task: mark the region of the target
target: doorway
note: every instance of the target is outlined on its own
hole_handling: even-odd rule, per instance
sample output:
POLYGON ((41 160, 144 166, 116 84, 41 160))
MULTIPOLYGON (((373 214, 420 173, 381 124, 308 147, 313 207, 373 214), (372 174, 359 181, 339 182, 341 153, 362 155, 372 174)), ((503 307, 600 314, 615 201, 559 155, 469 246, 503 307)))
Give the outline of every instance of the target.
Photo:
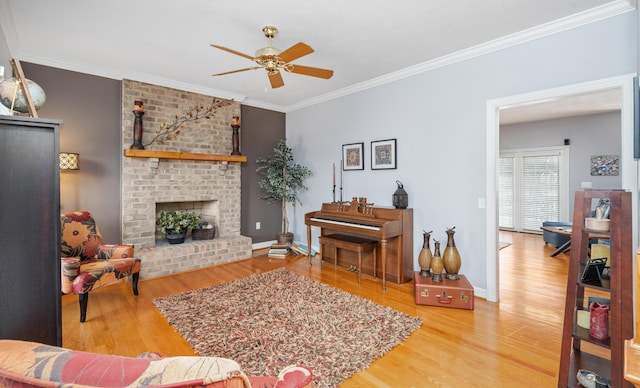
MULTIPOLYGON (((633 78, 634 74, 539 91, 487 101, 486 152, 486 195, 487 287, 486 294, 487 300, 497 302, 499 297, 498 202, 498 181, 497 176, 499 152, 499 134, 501 113, 511 108, 533 105, 542 102, 548 102, 552 103, 587 93, 610 90, 619 91, 619 97, 621 120, 621 146, 620 163, 622 188, 632 192, 633 204, 632 224, 637 226, 637 198, 638 168, 637 163, 633 158, 633 78)), ((635 230, 632 243, 637 246, 638 236, 635 230)))

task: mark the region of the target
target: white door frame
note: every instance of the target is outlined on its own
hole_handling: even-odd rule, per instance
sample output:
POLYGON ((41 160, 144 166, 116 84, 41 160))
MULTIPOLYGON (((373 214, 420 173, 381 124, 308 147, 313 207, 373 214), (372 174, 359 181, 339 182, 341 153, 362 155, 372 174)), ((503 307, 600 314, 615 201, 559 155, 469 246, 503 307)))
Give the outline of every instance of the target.
MULTIPOLYGON (((499 110, 536 101, 589 92, 620 88, 622 97, 621 106, 621 144, 620 169, 622 188, 632 192, 632 225, 637 225, 638 215, 638 163, 633 157, 633 145, 634 141, 633 126, 634 122, 633 83, 634 74, 629 74, 616 77, 516 95, 487 101, 486 122, 486 235, 487 281, 486 297, 488 301, 497 302, 499 298, 499 258, 498 241, 497 166, 499 154, 499 110)), ((633 232, 633 246, 637 248, 638 240, 638 230, 633 232)))

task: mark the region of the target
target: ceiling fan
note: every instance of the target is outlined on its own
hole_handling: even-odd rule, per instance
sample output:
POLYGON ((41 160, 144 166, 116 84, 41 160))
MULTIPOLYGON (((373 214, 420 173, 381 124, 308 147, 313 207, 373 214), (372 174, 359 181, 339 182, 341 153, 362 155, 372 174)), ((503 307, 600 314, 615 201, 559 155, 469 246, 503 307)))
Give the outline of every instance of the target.
POLYGON ((272 26, 266 26, 261 30, 269 40, 269 46, 257 50, 254 57, 222 46, 211 44, 211 46, 251 60, 257 63, 259 66, 240 69, 221 73, 213 74, 213 76, 218 76, 263 68, 266 70, 272 88, 278 88, 284 85, 284 82, 280 70, 293 73, 326 79, 332 78, 333 70, 297 65, 290 62, 314 52, 312 48, 304 43, 300 42, 283 51, 272 46, 272 40, 278 32, 277 28, 272 26))

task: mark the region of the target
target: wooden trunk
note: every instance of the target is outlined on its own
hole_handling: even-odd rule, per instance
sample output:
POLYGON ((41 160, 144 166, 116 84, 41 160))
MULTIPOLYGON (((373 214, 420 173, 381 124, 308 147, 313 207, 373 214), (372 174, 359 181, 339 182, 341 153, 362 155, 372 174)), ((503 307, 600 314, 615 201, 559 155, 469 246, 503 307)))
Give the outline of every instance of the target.
POLYGON ((442 282, 434 282, 431 277, 424 277, 419 275, 419 272, 414 272, 414 287, 416 304, 473 310, 474 308, 474 290, 472 286, 465 276, 460 274, 460 280, 450 280, 443 276, 442 282))

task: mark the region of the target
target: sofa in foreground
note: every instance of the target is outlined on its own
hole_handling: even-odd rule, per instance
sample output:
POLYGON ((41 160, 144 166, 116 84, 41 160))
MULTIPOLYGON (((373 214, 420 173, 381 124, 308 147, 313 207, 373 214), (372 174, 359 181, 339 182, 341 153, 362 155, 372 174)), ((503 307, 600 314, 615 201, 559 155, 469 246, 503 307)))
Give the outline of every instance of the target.
POLYGON ((312 387, 312 372, 304 366, 289 366, 282 370, 278 377, 258 376, 247 376, 241 369, 240 365, 233 360, 215 357, 184 356, 176 357, 162 357, 154 353, 146 353, 137 357, 124 357, 77 351, 38 343, 14 340, 0 340, 0 387, 150 387, 214 387, 234 388, 238 387, 283 388, 312 387))

